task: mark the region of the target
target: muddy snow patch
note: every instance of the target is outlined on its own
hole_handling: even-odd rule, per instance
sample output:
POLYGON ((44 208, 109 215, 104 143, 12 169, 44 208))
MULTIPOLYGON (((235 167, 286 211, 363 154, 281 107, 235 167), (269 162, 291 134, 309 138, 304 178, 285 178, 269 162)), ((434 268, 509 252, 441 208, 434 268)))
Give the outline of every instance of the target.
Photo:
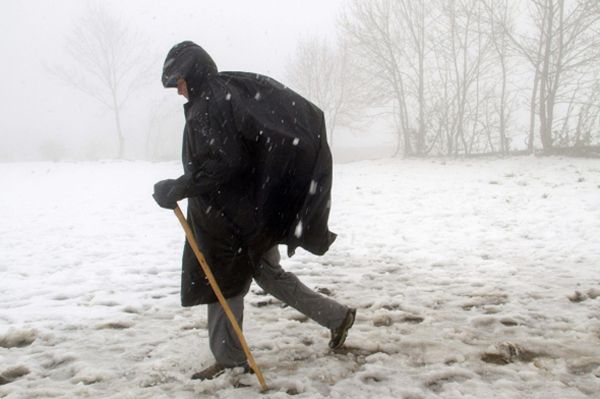
POLYGON ((132 322, 126 321, 111 321, 113 322, 103 323, 96 326, 96 329, 102 330, 107 329, 119 330, 131 328, 134 324, 132 322))
POLYGON ((6 333, 0 336, 0 347, 7 348, 18 348, 25 347, 30 345, 37 339, 38 335, 37 330, 27 330, 9 329, 6 333))
POLYGON ((520 345, 509 342, 503 342, 492 346, 481 356, 481 360, 485 362, 500 365, 504 365, 518 361, 523 362, 531 362, 538 357, 547 356, 546 354, 532 351, 520 345))
POLYGON ((71 381, 75 384, 80 384, 89 385, 97 383, 108 380, 115 377, 107 372, 102 371, 91 368, 85 368, 81 370, 76 374, 72 377, 71 381))
POLYGON ((27 367, 23 366, 17 366, 15 367, 9 368, 1 372, 0 373, 0 385, 4 385, 14 381, 17 379, 22 377, 30 373, 30 371, 27 367))
POLYGON ((595 299, 599 297, 600 297, 600 288, 592 288, 587 291, 587 296, 591 299, 595 299))
POLYGON ((470 379, 476 377, 476 374, 469 370, 456 367, 449 367, 448 369, 434 372, 431 373, 424 378, 424 386, 436 393, 440 393, 444 390, 444 386, 448 384, 460 384, 465 381, 470 379))

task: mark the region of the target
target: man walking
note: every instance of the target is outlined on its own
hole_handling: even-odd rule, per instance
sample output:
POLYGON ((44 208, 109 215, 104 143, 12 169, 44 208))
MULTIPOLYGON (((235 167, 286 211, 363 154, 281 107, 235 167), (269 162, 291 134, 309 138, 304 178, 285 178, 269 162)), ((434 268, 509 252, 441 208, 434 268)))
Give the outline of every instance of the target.
MULTIPOLYGON (((241 327, 243 316, 243 299, 253 279, 268 293, 331 330, 330 348, 336 349, 342 346, 354 321, 356 310, 340 304, 309 289, 293 274, 281 269, 278 244, 286 244, 290 257, 298 246, 318 255, 325 254, 336 237, 327 229, 331 202, 332 162, 327 140, 323 113, 313 104, 271 78, 255 74, 239 72, 219 72, 211 57, 199 45, 186 41, 174 46, 169 52, 164 64, 162 82, 165 87, 176 87, 179 94, 186 97, 182 158, 184 174, 176 179, 163 180, 155 184, 153 197, 161 207, 174 209, 178 200, 188 198, 188 220, 217 281, 241 327)), ((214 365, 193 375, 193 379, 212 379, 228 368, 241 367, 249 371, 241 345, 205 277, 187 241, 183 253, 181 297, 183 307, 208 303, 208 323, 210 347, 216 361, 214 365)))

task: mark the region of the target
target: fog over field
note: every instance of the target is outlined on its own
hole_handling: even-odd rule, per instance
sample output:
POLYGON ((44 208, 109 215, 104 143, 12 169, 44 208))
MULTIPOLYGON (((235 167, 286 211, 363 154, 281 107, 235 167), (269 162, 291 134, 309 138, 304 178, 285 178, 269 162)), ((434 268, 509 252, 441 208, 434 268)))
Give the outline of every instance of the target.
MULTIPOLYGON (((175 44, 185 40, 192 40, 206 48, 222 70, 241 70, 265 74, 282 81, 286 81, 286 66, 295 52, 298 41, 312 35, 332 38, 335 33, 334 23, 341 1, 299 1, 285 2, 259 0, 254 2, 224 0, 219 2, 191 1, 113 1, 91 2, 71 0, 52 1, 7 1, 0 16, 0 49, 5 56, 0 66, 0 74, 7 78, 0 96, 0 141, 0 160, 66 160, 115 158, 117 144, 113 112, 94 97, 76 87, 88 84, 103 96, 103 87, 68 51, 73 42, 81 44, 81 29, 96 29, 89 22, 99 18, 98 13, 105 13, 109 23, 115 22, 128 33, 128 48, 135 51, 140 68, 131 68, 136 81, 136 89, 123 107, 121 116, 125 141, 124 158, 175 158, 179 156, 183 124, 182 105, 185 101, 170 90, 163 89, 160 79, 164 59, 168 50, 175 44), (155 147, 168 146, 167 154, 155 154, 155 147), (160 144, 152 141, 160 134, 160 144)), ((125 78, 133 81, 133 75, 125 78)))
POLYGON ((175 44, 187 39, 197 42, 213 56, 220 70, 239 70, 265 74, 281 81, 314 102, 325 112, 331 146, 338 161, 391 156, 453 156, 543 151, 547 153, 566 148, 597 148, 599 142, 600 46, 597 2, 584 0, 503 0, 497 3, 484 0, 417 2, 380 0, 364 2, 350 0, 281 2, 265 0, 250 2, 228 0, 217 3, 189 1, 130 1, 126 3, 65 0, 50 3, 32 0, 6 3, 0 16, 3 33, 0 46, 6 60, 0 64, 0 71, 5 81, 0 96, 0 140, 0 160, 42 160, 125 159, 170 160, 178 158, 182 124, 181 109, 184 100, 162 87, 159 80, 165 53, 175 44))

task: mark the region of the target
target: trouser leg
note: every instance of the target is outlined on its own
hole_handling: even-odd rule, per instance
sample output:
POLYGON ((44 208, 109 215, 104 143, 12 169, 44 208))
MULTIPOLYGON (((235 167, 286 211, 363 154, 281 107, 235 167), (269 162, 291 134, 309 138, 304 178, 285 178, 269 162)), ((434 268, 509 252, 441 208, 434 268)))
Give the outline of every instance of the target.
MULTIPOLYGON (((238 366, 246 363, 246 358, 238 338, 227 316, 219 302, 208 304, 208 318, 209 341, 211 350, 215 358, 217 363, 230 367, 238 366)), ((243 321, 244 301, 245 291, 237 296, 228 299, 229 305, 241 329, 243 321)))
POLYGON ((313 291, 302 283, 293 273, 287 272, 280 266, 280 255, 277 247, 273 247, 264 255, 259 265, 256 269, 253 277, 259 286, 268 293, 307 316, 321 325, 330 329, 338 328, 342 323, 349 309, 349 308, 333 300, 313 291))

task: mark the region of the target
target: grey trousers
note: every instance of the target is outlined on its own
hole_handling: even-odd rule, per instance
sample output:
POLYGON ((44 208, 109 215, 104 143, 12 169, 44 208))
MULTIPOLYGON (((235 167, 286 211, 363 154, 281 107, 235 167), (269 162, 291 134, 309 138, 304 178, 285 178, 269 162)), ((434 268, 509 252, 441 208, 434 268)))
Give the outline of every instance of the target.
MULTIPOLYGON (((347 313, 349 308, 308 288, 292 273, 284 271, 280 264, 280 255, 277 247, 273 247, 265 254, 253 276, 254 280, 264 291, 297 310, 328 329, 335 329, 341 325, 347 313)), ((245 364, 246 358, 238 339, 227 317, 220 304, 216 302, 208 305, 208 326, 210 347, 217 363, 230 367, 245 364)), ((243 324, 244 298, 249 287, 238 296, 227 299, 229 304, 240 326, 243 324)))

